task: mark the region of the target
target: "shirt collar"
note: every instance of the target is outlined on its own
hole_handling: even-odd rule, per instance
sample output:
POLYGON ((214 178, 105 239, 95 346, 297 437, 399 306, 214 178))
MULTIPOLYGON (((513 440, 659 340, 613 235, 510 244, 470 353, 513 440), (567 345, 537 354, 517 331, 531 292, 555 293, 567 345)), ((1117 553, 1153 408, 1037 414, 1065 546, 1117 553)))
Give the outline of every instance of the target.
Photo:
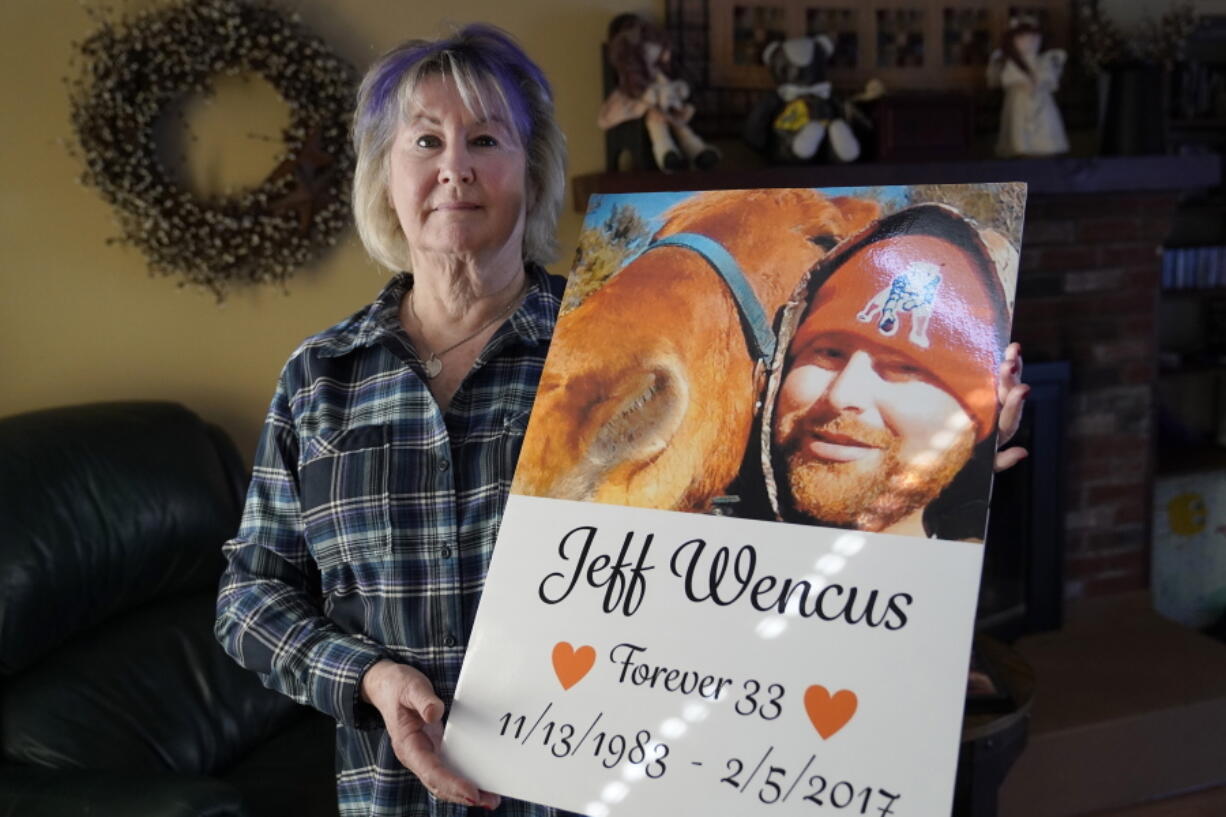
MULTIPOLYGON (((392 277, 372 303, 338 327, 336 333, 319 347, 319 353, 325 357, 338 357, 360 348, 374 345, 384 335, 404 332, 399 321, 400 302, 413 285, 411 273, 401 272, 392 277)), ((548 341, 552 336, 560 304, 560 295, 551 284, 549 275, 543 268, 534 264, 528 264, 525 271, 527 279, 527 292, 522 304, 509 320, 511 328, 525 344, 534 345, 548 341)))

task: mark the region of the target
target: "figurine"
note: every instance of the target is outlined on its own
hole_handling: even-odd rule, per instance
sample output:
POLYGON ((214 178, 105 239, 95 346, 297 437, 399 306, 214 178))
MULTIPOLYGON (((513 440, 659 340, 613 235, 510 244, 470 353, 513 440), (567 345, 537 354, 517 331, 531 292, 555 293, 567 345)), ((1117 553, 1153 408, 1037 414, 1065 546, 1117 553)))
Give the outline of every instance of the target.
POLYGON ((665 34, 639 15, 623 13, 610 24, 609 60, 617 76, 617 86, 602 104, 597 121, 600 128, 608 130, 624 122, 642 118, 646 127, 657 166, 666 172, 683 169, 690 163, 700 169, 708 169, 719 161, 719 153, 692 130, 688 124, 694 113, 694 106, 686 101, 691 93, 688 84, 683 80, 670 78, 671 50, 665 34))
POLYGON ((1040 53, 1041 35, 1039 28, 1031 21, 1014 19, 1006 33, 1001 48, 992 54, 987 70, 988 85, 1004 87, 1004 98, 996 154, 1003 157, 1052 155, 1067 152, 1069 147, 1061 116, 1053 98, 1066 61, 1066 52, 1057 48, 1040 53))
POLYGON ((852 162, 860 156, 860 143, 843 114, 843 106, 832 95, 830 82, 826 80, 826 64, 835 47, 829 36, 819 35, 814 37, 799 37, 769 43, 763 53, 763 59, 777 85, 776 91, 760 99, 745 122, 744 137, 749 144, 775 162, 793 163, 810 161, 826 146, 826 156, 837 162, 852 162))

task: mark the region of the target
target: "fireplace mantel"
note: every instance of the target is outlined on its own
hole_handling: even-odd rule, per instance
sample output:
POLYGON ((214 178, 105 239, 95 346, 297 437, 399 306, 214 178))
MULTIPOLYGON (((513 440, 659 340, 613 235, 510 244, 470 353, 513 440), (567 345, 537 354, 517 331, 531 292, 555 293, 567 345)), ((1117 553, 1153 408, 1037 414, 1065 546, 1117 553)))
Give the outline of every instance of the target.
POLYGON ((1215 154, 1178 156, 1142 156, 948 161, 925 163, 867 163, 863 164, 780 166, 740 170, 697 171, 668 174, 652 171, 585 174, 572 179, 574 209, 580 212, 585 211, 590 194, 773 187, 835 187, 941 183, 1028 182, 1030 195, 1091 194, 1097 193, 1178 191, 1212 187, 1223 182, 1222 158, 1215 154))

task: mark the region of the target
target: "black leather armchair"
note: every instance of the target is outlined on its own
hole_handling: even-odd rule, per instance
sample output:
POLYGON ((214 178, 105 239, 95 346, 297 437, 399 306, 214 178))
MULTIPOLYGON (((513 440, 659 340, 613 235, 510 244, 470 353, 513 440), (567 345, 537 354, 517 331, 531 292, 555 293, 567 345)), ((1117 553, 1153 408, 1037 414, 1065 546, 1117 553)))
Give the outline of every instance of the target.
POLYGON ((241 462, 230 439, 181 406, 165 403, 112 403, 38 411, 0 420, 0 808, 0 815, 295 815, 336 815, 333 722, 267 689, 223 653, 212 634, 222 544, 236 529, 245 481, 241 462))

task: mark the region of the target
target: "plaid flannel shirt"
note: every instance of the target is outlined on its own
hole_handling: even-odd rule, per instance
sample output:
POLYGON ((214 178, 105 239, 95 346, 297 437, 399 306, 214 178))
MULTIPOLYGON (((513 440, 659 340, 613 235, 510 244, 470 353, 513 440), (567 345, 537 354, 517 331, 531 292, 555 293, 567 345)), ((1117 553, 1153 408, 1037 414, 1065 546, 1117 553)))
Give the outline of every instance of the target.
MULTIPOLYGON (((342 815, 464 815, 469 809, 436 801, 396 759, 377 710, 359 699, 359 682, 365 670, 382 657, 410 664, 427 674, 445 704, 452 699, 529 414, 556 319, 563 281, 532 267, 525 302, 494 334, 443 415, 425 384, 421 363, 398 320, 399 303, 413 282, 407 273, 394 277, 374 303, 338 325, 305 341, 285 365, 262 431, 240 530, 224 549, 228 564, 220 585, 216 634, 227 652, 277 690, 338 720, 337 797, 342 815)), ((511 817, 545 817, 555 810, 507 799, 497 812, 511 817)))

